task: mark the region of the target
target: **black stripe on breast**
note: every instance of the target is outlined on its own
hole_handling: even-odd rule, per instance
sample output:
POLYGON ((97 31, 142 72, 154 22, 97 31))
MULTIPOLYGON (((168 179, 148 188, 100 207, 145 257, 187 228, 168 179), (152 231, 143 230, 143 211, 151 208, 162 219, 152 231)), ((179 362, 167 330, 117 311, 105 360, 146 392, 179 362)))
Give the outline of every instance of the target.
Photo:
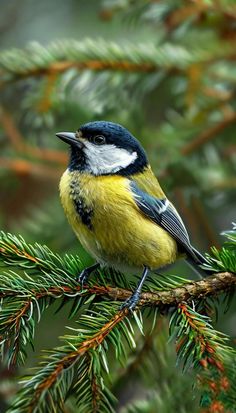
POLYGON ((78 182, 74 182, 72 181, 70 185, 70 194, 74 204, 76 211, 79 215, 82 222, 85 225, 91 230, 92 230, 92 220, 93 210, 89 207, 87 206, 85 201, 81 195, 81 192, 79 187, 78 182))

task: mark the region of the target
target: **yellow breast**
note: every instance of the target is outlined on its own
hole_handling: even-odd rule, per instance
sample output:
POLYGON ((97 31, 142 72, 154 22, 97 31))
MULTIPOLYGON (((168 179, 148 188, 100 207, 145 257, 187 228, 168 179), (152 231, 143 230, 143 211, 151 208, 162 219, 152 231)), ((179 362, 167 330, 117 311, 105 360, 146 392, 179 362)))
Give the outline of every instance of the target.
MULTIPOLYGON (((95 177, 75 171, 71 172, 67 170, 61 178, 60 189, 61 201, 68 219, 71 225, 82 244, 97 261, 106 263, 119 269, 126 267, 139 268, 146 265, 153 269, 159 268, 175 261, 177 254, 177 245, 173 238, 164 230, 140 212, 129 189, 129 180, 124 177, 116 175, 100 176, 95 177), (87 211, 91 212, 91 226, 85 225, 75 206, 76 201, 83 205, 87 211), (71 191, 72 186, 77 191, 71 191)), ((146 177, 136 175, 136 180, 141 188, 156 196, 164 196, 163 192, 149 169, 146 177)))

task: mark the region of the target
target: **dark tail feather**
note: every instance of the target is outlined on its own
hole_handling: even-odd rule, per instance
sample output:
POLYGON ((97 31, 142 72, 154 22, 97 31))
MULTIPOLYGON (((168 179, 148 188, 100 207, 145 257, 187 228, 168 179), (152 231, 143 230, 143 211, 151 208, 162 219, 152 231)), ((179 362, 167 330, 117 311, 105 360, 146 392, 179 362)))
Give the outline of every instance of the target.
POLYGON ((193 247, 192 248, 192 254, 187 256, 186 260, 188 264, 192 267, 197 274, 200 275, 205 278, 206 277, 211 275, 215 272, 213 271, 201 268, 201 265, 206 264, 207 264, 207 260, 205 258, 198 250, 193 247))

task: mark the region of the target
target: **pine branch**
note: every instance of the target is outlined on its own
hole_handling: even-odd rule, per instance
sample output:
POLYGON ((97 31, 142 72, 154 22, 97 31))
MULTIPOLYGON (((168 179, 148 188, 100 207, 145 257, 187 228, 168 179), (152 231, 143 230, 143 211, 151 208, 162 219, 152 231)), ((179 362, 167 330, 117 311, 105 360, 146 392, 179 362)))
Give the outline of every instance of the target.
MULTIPOLYGON (((69 393, 78 395, 78 402, 81 412, 94 411, 109 412, 113 411, 110 403, 108 409, 107 398, 101 407, 100 391, 98 384, 101 380, 102 369, 108 372, 108 364, 105 351, 108 345, 116 348, 116 358, 120 360, 120 355, 124 353, 123 340, 117 332, 117 328, 126 339, 130 347, 134 347, 133 332, 128 323, 128 310, 117 310, 117 303, 103 303, 97 306, 96 312, 90 310, 80 318, 80 328, 75 336, 66 336, 64 339, 68 344, 54 350, 44 362, 42 367, 31 377, 26 381, 25 385, 18 395, 9 412, 33 413, 37 405, 37 411, 47 413, 52 411, 63 412, 65 401, 69 393), (77 383, 73 383, 76 377, 77 383), (100 410, 92 410, 93 407, 100 410)), ((210 364, 214 363, 218 370, 222 370, 223 355, 229 354, 229 348, 225 346, 226 337, 213 330, 208 319, 183 305, 179 307, 180 311, 177 316, 171 318, 171 330, 174 325, 178 327, 177 334, 175 328, 175 336, 177 335, 179 341, 178 346, 179 357, 189 358, 195 367, 205 365, 202 361, 204 356, 209 355, 207 359, 210 364), (194 340, 190 340, 192 348, 187 345, 187 335, 191 335, 194 332, 194 340), (194 346, 194 352, 190 351, 194 346)))
MULTIPOLYGON (((25 348, 24 343, 28 341, 32 342, 34 335, 35 321, 40 320, 41 313, 58 298, 63 298, 61 306, 70 300, 73 304, 70 314, 75 314, 87 299, 94 303, 100 298, 123 302, 129 298, 131 294, 132 284, 123 277, 112 273, 100 276, 95 283, 90 283, 82 290, 75 277, 82 269, 79 257, 67 256, 64 259, 47 248, 38 244, 34 246, 26 243, 22 237, 18 238, 10 234, 6 234, 2 232, 0 242, 0 260, 4 264, 27 272, 25 276, 9 272, 1 277, 0 297, 3 301, 3 308, 0 316, 1 324, 0 333, 2 337, 2 351, 9 363, 24 362, 25 356, 25 348)), ((236 283, 236 278, 233 272, 221 272, 203 280, 195 281, 190 281, 180 277, 163 275, 151 279, 141 295, 138 307, 156 307, 162 311, 167 310, 171 307, 176 307, 179 303, 202 299, 208 297, 215 297, 223 292, 227 293, 233 291, 236 283), (149 290, 155 288, 155 293, 149 290)), ((228 262, 226 249, 222 257, 226 269, 228 262)), ((211 267, 209 257, 209 269, 211 267)), ((230 269, 234 272, 234 266, 230 269)))
POLYGON ((140 21, 164 21, 167 27, 168 31, 172 31, 177 27, 184 23, 188 19, 194 18, 192 22, 193 25, 199 22, 200 18, 203 14, 212 13, 218 14, 235 19, 236 17, 236 9, 234 3, 227 0, 212 1, 204 2, 197 0, 189 4, 181 4, 177 1, 169 0, 161 1, 145 0, 133 2, 134 1, 105 0, 102 9, 101 17, 105 19, 111 19, 115 13, 119 12, 126 15, 128 12, 128 16, 140 24, 140 21))
MULTIPOLYGON (((82 270, 81 264, 78 256, 67 256, 63 259, 58 254, 54 254, 48 247, 37 244, 34 246, 26 243, 23 238, 1 232, 0 245, 0 258, 6 265, 28 270, 32 272, 39 271, 45 276, 45 271, 51 271, 48 281, 49 294, 61 294, 63 290, 66 293, 78 293, 82 289, 71 276, 77 276, 82 270), (52 275, 57 275, 57 283, 52 284, 52 275), (71 280, 73 284, 68 284, 71 280)), ((231 261, 230 255, 225 248, 218 254, 224 261, 220 267, 220 271, 228 267, 231 272, 222 272, 202 280, 190 282, 180 277, 172 277, 172 282, 171 289, 168 291, 168 276, 159 275, 156 280, 152 279, 153 284, 157 283, 156 288, 161 287, 162 291, 153 293, 151 292, 144 292, 141 297, 140 305, 163 305, 171 306, 180 302, 216 294, 229 289, 235 285, 236 279, 234 273, 236 264, 230 266, 231 261), (227 254, 230 261, 227 261, 227 254)), ((130 291, 122 288, 98 285, 87 288, 90 294, 106 295, 110 298, 123 301, 129 296, 130 291)), ((11 290, 8 283, 13 280, 5 278, 6 286, 2 290, 2 296, 7 295, 7 291, 11 290)), ((41 292, 39 287, 39 291, 35 291, 36 296, 40 298, 45 295, 45 291, 41 292)), ((208 258, 209 262, 208 269, 212 268, 212 263, 216 261, 209 256, 208 258)), ((216 255, 216 250, 212 250, 216 255)), ((23 279, 20 280, 24 283, 23 279)))
POLYGON ((225 347, 225 343, 228 339, 224 334, 220 333, 216 335, 211 326, 209 317, 196 313, 196 311, 185 304, 179 304, 178 309, 174 314, 170 321, 170 328, 175 339, 177 354, 180 359, 184 359, 188 364, 192 362, 195 363, 195 362, 199 363, 199 360, 208 360, 209 358, 218 359, 219 363, 222 358, 221 351, 229 352, 230 347, 225 347))
MULTIPOLYGON (((57 280, 57 285, 51 276, 46 276, 36 284, 33 279, 20 280, 13 274, 10 280, 9 274, 2 280, 3 285, 0 289, 1 298, 5 300, 0 318, 1 324, 0 332, 2 336, 2 352, 8 360, 9 364, 24 362, 26 354, 24 344, 28 341, 32 342, 34 334, 35 319, 40 321, 41 313, 58 298, 64 297, 63 305, 70 299, 73 303, 71 312, 75 313, 84 304, 86 297, 91 297, 94 302, 100 297, 123 302, 129 298, 132 292, 122 288, 98 285, 90 286, 85 286, 86 290, 81 290, 80 286, 76 284, 75 280, 68 277, 67 284, 71 282, 72 286, 63 285, 66 281, 65 279, 57 280), (10 287, 10 282, 14 284, 10 287)), ((171 288, 169 290, 156 293, 147 292, 143 292, 139 302, 138 307, 157 307, 163 311, 175 306, 183 301, 188 302, 206 297, 215 297, 220 293, 230 291, 236 283, 236 279, 235 275, 228 273, 221 273, 208 279, 185 284, 181 287, 171 288)))
POLYGON ((81 317, 80 321, 81 327, 75 336, 67 336, 64 338, 67 343, 63 347, 57 348, 54 351, 43 364, 43 368, 39 369, 37 373, 28 380, 23 388, 19 393, 9 412, 22 412, 33 413, 37 407, 37 411, 44 413, 50 412, 54 409, 58 412, 64 412, 64 405, 67 395, 71 392, 74 396, 78 398, 77 402, 81 412, 91 411, 96 412, 100 411, 109 413, 113 411, 111 404, 112 397, 108 390, 101 392, 101 378, 102 370, 107 370, 107 364, 105 351, 107 339, 112 346, 117 346, 118 353, 124 351, 122 344, 117 342, 117 336, 114 331, 119 328, 132 347, 134 344, 132 333, 125 319, 128 313, 127 309, 121 311, 117 311, 117 305, 109 306, 104 305, 97 306, 97 312, 88 312, 81 317), (95 352, 99 347, 99 353, 95 352))
POLYGON ((136 45, 130 44, 120 45, 116 43, 99 40, 88 39, 82 42, 78 42, 74 40, 54 42, 46 48, 35 42, 30 44, 25 50, 19 50, 5 51, 0 54, 0 64, 3 79, 2 86, 6 83, 13 80, 58 73, 59 74, 73 68, 79 70, 85 70, 102 71, 106 70, 132 72, 154 72, 161 68, 179 71, 184 70, 192 64, 200 61, 206 63, 220 59, 226 56, 234 55, 234 46, 227 44, 219 48, 219 42, 211 45, 207 51, 196 45, 190 52, 182 45, 163 44, 158 47, 154 44, 144 44, 136 45))
MULTIPOLYGON (((65 336, 65 346, 56 349, 34 376, 30 378, 15 400, 11 412, 34 412, 36 404, 39 412, 49 412, 48 408, 61 412, 65 411, 65 401, 69 394, 75 394, 82 412, 93 411, 112 412, 111 401, 112 397, 107 389, 103 387, 102 370, 109 371, 105 353, 107 342, 115 346, 118 360, 126 352, 117 329, 124 335, 130 347, 134 346, 133 331, 127 317, 129 310, 119 310, 120 302, 125 301, 131 294, 132 284, 123 275, 114 273, 100 275, 94 284, 92 280, 82 291, 75 278, 82 268, 78 257, 70 256, 63 257, 53 253, 47 246, 27 244, 22 237, 18 237, 2 232, 0 240, 0 262, 5 266, 20 270, 20 275, 10 271, 1 278, 0 295, 3 302, 0 321, 1 330, 2 352, 9 364, 26 360, 25 343, 33 343, 35 322, 39 321, 41 313, 56 299, 63 298, 60 308, 70 299, 73 303, 70 315, 76 314, 86 301, 90 306, 80 319, 81 328, 76 336, 65 336), (101 305, 96 301, 102 298, 101 305)), ((202 304, 205 297, 215 297, 218 293, 233 291, 236 283, 234 254, 236 237, 235 230, 225 234, 229 240, 221 251, 213 250, 214 256, 208 258, 208 268, 230 269, 232 272, 223 271, 200 281, 190 281, 180 277, 160 274, 156 277, 151 277, 141 296, 139 304, 133 315, 138 328, 143 335, 143 321, 137 310, 148 307, 162 310, 172 308, 173 314, 170 322, 172 337, 176 337, 178 357, 184 360, 185 366, 200 366, 201 360, 209 362, 210 356, 217 369, 225 356, 230 352, 226 344, 227 337, 213 330, 207 318, 188 307, 186 303, 195 301, 202 304), (155 292, 150 291, 154 287, 155 292)))
POLYGON ((193 367, 199 371, 198 384, 203 390, 201 406, 208 409, 202 411, 206 413, 214 412, 213 407, 217 405, 222 407, 222 412, 234 406, 236 401, 235 392, 230 387, 234 385, 232 365, 236 362, 236 352, 232 348, 228 346, 229 339, 225 334, 214 331, 210 323, 210 318, 197 312, 185 304, 180 304, 177 312, 174 312, 170 322, 171 337, 176 341, 177 361, 183 362, 184 369, 188 369, 193 367))
MULTIPOLYGON (((36 281, 29 277, 22 279, 13 273, 2 277, 2 285, 0 289, 0 295, 3 301, 3 306, 0 318, 1 323, 0 333, 2 337, 2 353, 7 360, 9 364, 23 363, 26 357, 25 348, 25 343, 28 341, 32 343, 35 331, 35 323, 40 321, 42 312, 57 299, 64 297, 62 304, 63 305, 70 300, 73 304, 71 310, 71 314, 75 314, 85 302, 86 298, 90 297, 90 304, 101 297, 122 302, 129 298, 132 292, 127 289, 103 285, 86 286, 83 291, 73 278, 69 277, 65 278, 55 278, 48 274, 36 281)), ((203 280, 185 284, 176 288, 168 286, 168 290, 156 293, 148 292, 143 292, 140 299, 138 307, 157 307, 163 311, 175 306, 179 303, 184 301, 188 302, 209 296, 214 297, 220 293, 229 291, 236 282, 234 275, 227 273, 222 273, 208 280, 203 280), (229 278, 232 284, 228 283, 229 278)), ((168 276, 165 282, 169 284, 168 276)), ((115 282, 111 278, 109 281, 115 282)))
MULTIPOLYGON (((77 316, 78 328, 64 337, 62 345, 44 354, 44 361, 26 381, 9 410, 15 413, 61 413, 78 411, 82 413, 111 413, 116 403, 109 390, 114 382, 119 385, 119 378, 124 379, 125 387, 131 373, 140 380, 146 375, 142 388, 144 392, 142 400, 126 408, 126 412, 172 411, 189 411, 191 392, 185 397, 186 388, 190 389, 179 375, 179 369, 174 373, 173 347, 167 345, 167 330, 157 322, 166 311, 171 314, 170 326, 171 336, 175 341, 178 362, 186 368, 197 371, 196 385, 202 389, 201 413, 236 412, 235 385, 236 358, 234 349, 229 347, 229 337, 213 329, 209 315, 214 317, 218 297, 222 294, 230 301, 235 292, 236 266, 236 230, 226 233, 227 241, 221 249, 213 248, 204 267, 216 273, 205 280, 192 281, 173 275, 154 274, 145 284, 139 305, 131 315, 119 307, 130 295, 137 283, 134 279, 105 270, 94 275, 82 291, 75 278, 83 268, 78 256, 61 256, 39 244, 30 245, 21 238, 1 233, 0 238, 0 264, 2 271, 0 291, 0 336, 2 356, 8 364, 25 363, 28 342, 33 346, 34 334, 43 312, 56 301, 59 312, 67 302, 71 307, 68 318, 77 316), (122 371, 116 360, 122 361, 122 371)), ((104 4, 104 18, 110 18, 119 8, 125 12, 127 23, 148 22, 157 29, 154 39, 143 44, 115 43, 100 40, 70 41, 59 41, 43 47, 34 42, 23 50, 13 49, 0 54, 0 71, 2 88, 19 80, 22 85, 15 85, 4 93, 10 106, 16 90, 21 92, 23 116, 17 115, 23 128, 29 124, 33 140, 44 126, 44 135, 58 113, 73 123, 79 118, 114 116, 113 121, 124 122, 149 146, 154 168, 157 154, 162 157, 161 168, 178 166, 170 178, 176 180, 179 173, 181 184, 190 187, 196 178, 203 189, 216 187, 216 182, 234 185, 230 177, 230 169, 233 165, 232 153, 220 167, 216 160, 225 155, 221 139, 214 148, 212 144, 203 146, 223 132, 234 142, 230 127, 235 121, 235 95, 233 91, 236 81, 235 62, 235 4, 227 0, 196 1, 181 5, 178 0, 140 0, 134 1, 107 0, 104 4), (159 129, 142 125, 142 117, 157 119, 156 112, 166 119, 159 129), (205 168, 198 168, 199 148, 203 148, 205 168), (171 99, 159 99, 163 91, 164 97, 171 93, 171 99), (145 95, 147 105, 145 113, 142 104, 145 95), (128 118, 126 111, 127 101, 130 109, 128 118), (184 154, 193 154, 190 161, 184 154), (135 112, 134 122, 128 123, 135 112), (183 171, 179 169, 181 158, 183 171)), ((38 149, 25 142, 25 131, 21 134, 10 113, 4 109, 2 113, 2 129, 13 149, 4 145, 0 166, 20 174, 31 174, 41 178, 58 177, 59 166, 64 164, 66 157, 59 151, 38 149), (14 155, 27 156, 27 160, 9 159, 14 155), (47 164, 55 161, 55 169, 47 164), (38 160, 33 166, 32 159, 38 160)), ((36 235, 34 239, 43 239, 36 235)))
MULTIPOLYGON (((207 278, 207 279, 183 283, 185 285, 174 288, 173 285, 169 290, 158 292, 143 292, 140 297, 138 307, 151 306, 151 307, 160 306, 162 309, 174 306, 184 301, 187 302, 208 297, 215 297, 223 292, 226 292, 234 288, 236 284, 236 277, 234 273, 226 272, 221 272, 207 278)), ((30 296, 38 300, 41 298, 48 297, 60 298, 63 294, 67 296, 73 296, 80 293, 83 296, 88 296, 92 295, 101 296, 119 301, 124 301, 131 296, 131 290, 116 287, 97 285, 85 285, 83 291, 80 285, 76 285, 72 286, 68 285, 60 285, 60 281, 47 289, 43 288, 38 290, 34 289, 30 290, 30 296)), ((0 297, 2 298, 23 296, 21 290, 13 292, 8 283, 8 289, 2 285, 0 288, 0 297)), ((17 281, 17 275, 15 274, 13 279, 17 281)), ((68 277, 68 284, 71 281, 68 277)), ((35 286, 35 281, 31 283, 35 286)), ((45 279, 45 283, 49 280, 45 279)), ((167 276, 162 277, 167 278, 167 276)))

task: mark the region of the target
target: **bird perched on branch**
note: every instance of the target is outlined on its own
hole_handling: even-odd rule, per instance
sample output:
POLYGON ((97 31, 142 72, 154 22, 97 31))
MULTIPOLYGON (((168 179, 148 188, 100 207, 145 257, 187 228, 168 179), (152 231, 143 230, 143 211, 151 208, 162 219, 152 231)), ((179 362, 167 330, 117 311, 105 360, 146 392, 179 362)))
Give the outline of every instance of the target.
POLYGON ((138 301, 141 289, 149 270, 156 270, 175 262, 177 258, 184 255, 189 263, 196 267, 204 263, 205 259, 191 244, 187 231, 181 218, 175 208, 165 195, 148 162, 146 154, 138 140, 126 129, 118 124, 105 121, 95 121, 81 126, 76 133, 63 132, 55 134, 70 146, 70 159, 68 168, 64 173, 60 182, 60 193, 62 204, 69 222, 83 246, 96 260, 95 264, 83 270, 79 277, 79 281, 83 284, 91 272, 101 266, 109 266, 121 271, 142 271, 142 275, 136 289, 124 305, 130 309, 134 308, 138 301))

